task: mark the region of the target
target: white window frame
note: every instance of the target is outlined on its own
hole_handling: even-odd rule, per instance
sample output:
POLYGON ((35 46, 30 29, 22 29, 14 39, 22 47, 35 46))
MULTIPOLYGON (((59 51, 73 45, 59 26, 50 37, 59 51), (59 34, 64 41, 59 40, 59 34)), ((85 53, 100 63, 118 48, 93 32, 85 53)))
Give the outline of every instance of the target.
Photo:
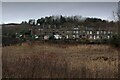
POLYGON ((88 36, 89 35, 89 31, 87 31, 88 36))
POLYGON ((106 34, 106 31, 104 31, 104 34, 106 34))
POLYGON ((94 34, 94 39, 95 41, 96 37, 94 34))
POLYGON ((92 34, 92 31, 90 31, 90 34, 92 34))
POLYGON ((92 39, 93 38, 91 34, 89 37, 89 39, 92 39))
POLYGON ((99 34, 99 31, 97 31, 97 34, 99 34))
POLYGON ((99 35, 95 38, 99 39, 101 37, 99 35))
POLYGON ((75 32, 78 34, 78 31, 75 32))

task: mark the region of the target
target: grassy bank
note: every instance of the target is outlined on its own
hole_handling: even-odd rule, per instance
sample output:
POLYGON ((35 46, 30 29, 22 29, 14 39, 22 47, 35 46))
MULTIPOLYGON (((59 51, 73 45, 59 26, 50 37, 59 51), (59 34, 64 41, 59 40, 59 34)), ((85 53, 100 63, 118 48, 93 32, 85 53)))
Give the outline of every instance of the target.
POLYGON ((56 44, 38 43, 34 44, 31 46, 25 43, 23 43, 22 46, 13 46, 3 47, 3 53, 2 57, 3 67, 3 78, 114 78, 118 76, 118 51, 106 45, 72 45, 66 44, 68 45, 58 44, 60 45, 56 44))

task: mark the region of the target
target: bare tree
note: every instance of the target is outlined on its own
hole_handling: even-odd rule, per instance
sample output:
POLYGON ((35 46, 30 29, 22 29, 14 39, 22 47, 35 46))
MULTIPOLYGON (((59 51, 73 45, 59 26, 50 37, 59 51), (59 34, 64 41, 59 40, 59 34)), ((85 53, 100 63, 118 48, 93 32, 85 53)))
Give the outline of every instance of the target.
POLYGON ((118 3, 118 14, 117 12, 118 20, 118 35, 120 32, 120 0, 118 3))

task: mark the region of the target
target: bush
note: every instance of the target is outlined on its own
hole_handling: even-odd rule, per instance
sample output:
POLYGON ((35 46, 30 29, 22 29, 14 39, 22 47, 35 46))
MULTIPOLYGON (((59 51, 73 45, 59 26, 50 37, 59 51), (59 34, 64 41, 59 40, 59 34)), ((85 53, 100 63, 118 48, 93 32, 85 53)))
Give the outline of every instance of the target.
POLYGON ((110 44, 115 47, 120 47, 120 34, 116 34, 118 35, 113 35, 113 36, 110 41, 110 44))
POLYGON ((13 45, 19 43, 19 42, 20 41, 15 38, 8 36, 2 36, 2 46, 8 46, 13 45))

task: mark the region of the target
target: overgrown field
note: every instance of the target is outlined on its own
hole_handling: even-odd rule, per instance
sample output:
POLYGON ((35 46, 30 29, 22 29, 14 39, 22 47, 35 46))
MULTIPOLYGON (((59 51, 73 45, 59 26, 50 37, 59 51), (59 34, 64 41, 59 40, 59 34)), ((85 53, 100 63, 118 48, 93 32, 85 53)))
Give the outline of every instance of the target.
POLYGON ((3 68, 2 70, 3 74, 3 78, 116 78, 118 75, 118 51, 115 49, 106 45, 72 45, 66 44, 68 45, 58 44, 54 44, 40 43, 34 44, 31 46, 29 46, 29 45, 25 43, 21 46, 13 46, 3 47, 2 52, 2 60, 3 68))

